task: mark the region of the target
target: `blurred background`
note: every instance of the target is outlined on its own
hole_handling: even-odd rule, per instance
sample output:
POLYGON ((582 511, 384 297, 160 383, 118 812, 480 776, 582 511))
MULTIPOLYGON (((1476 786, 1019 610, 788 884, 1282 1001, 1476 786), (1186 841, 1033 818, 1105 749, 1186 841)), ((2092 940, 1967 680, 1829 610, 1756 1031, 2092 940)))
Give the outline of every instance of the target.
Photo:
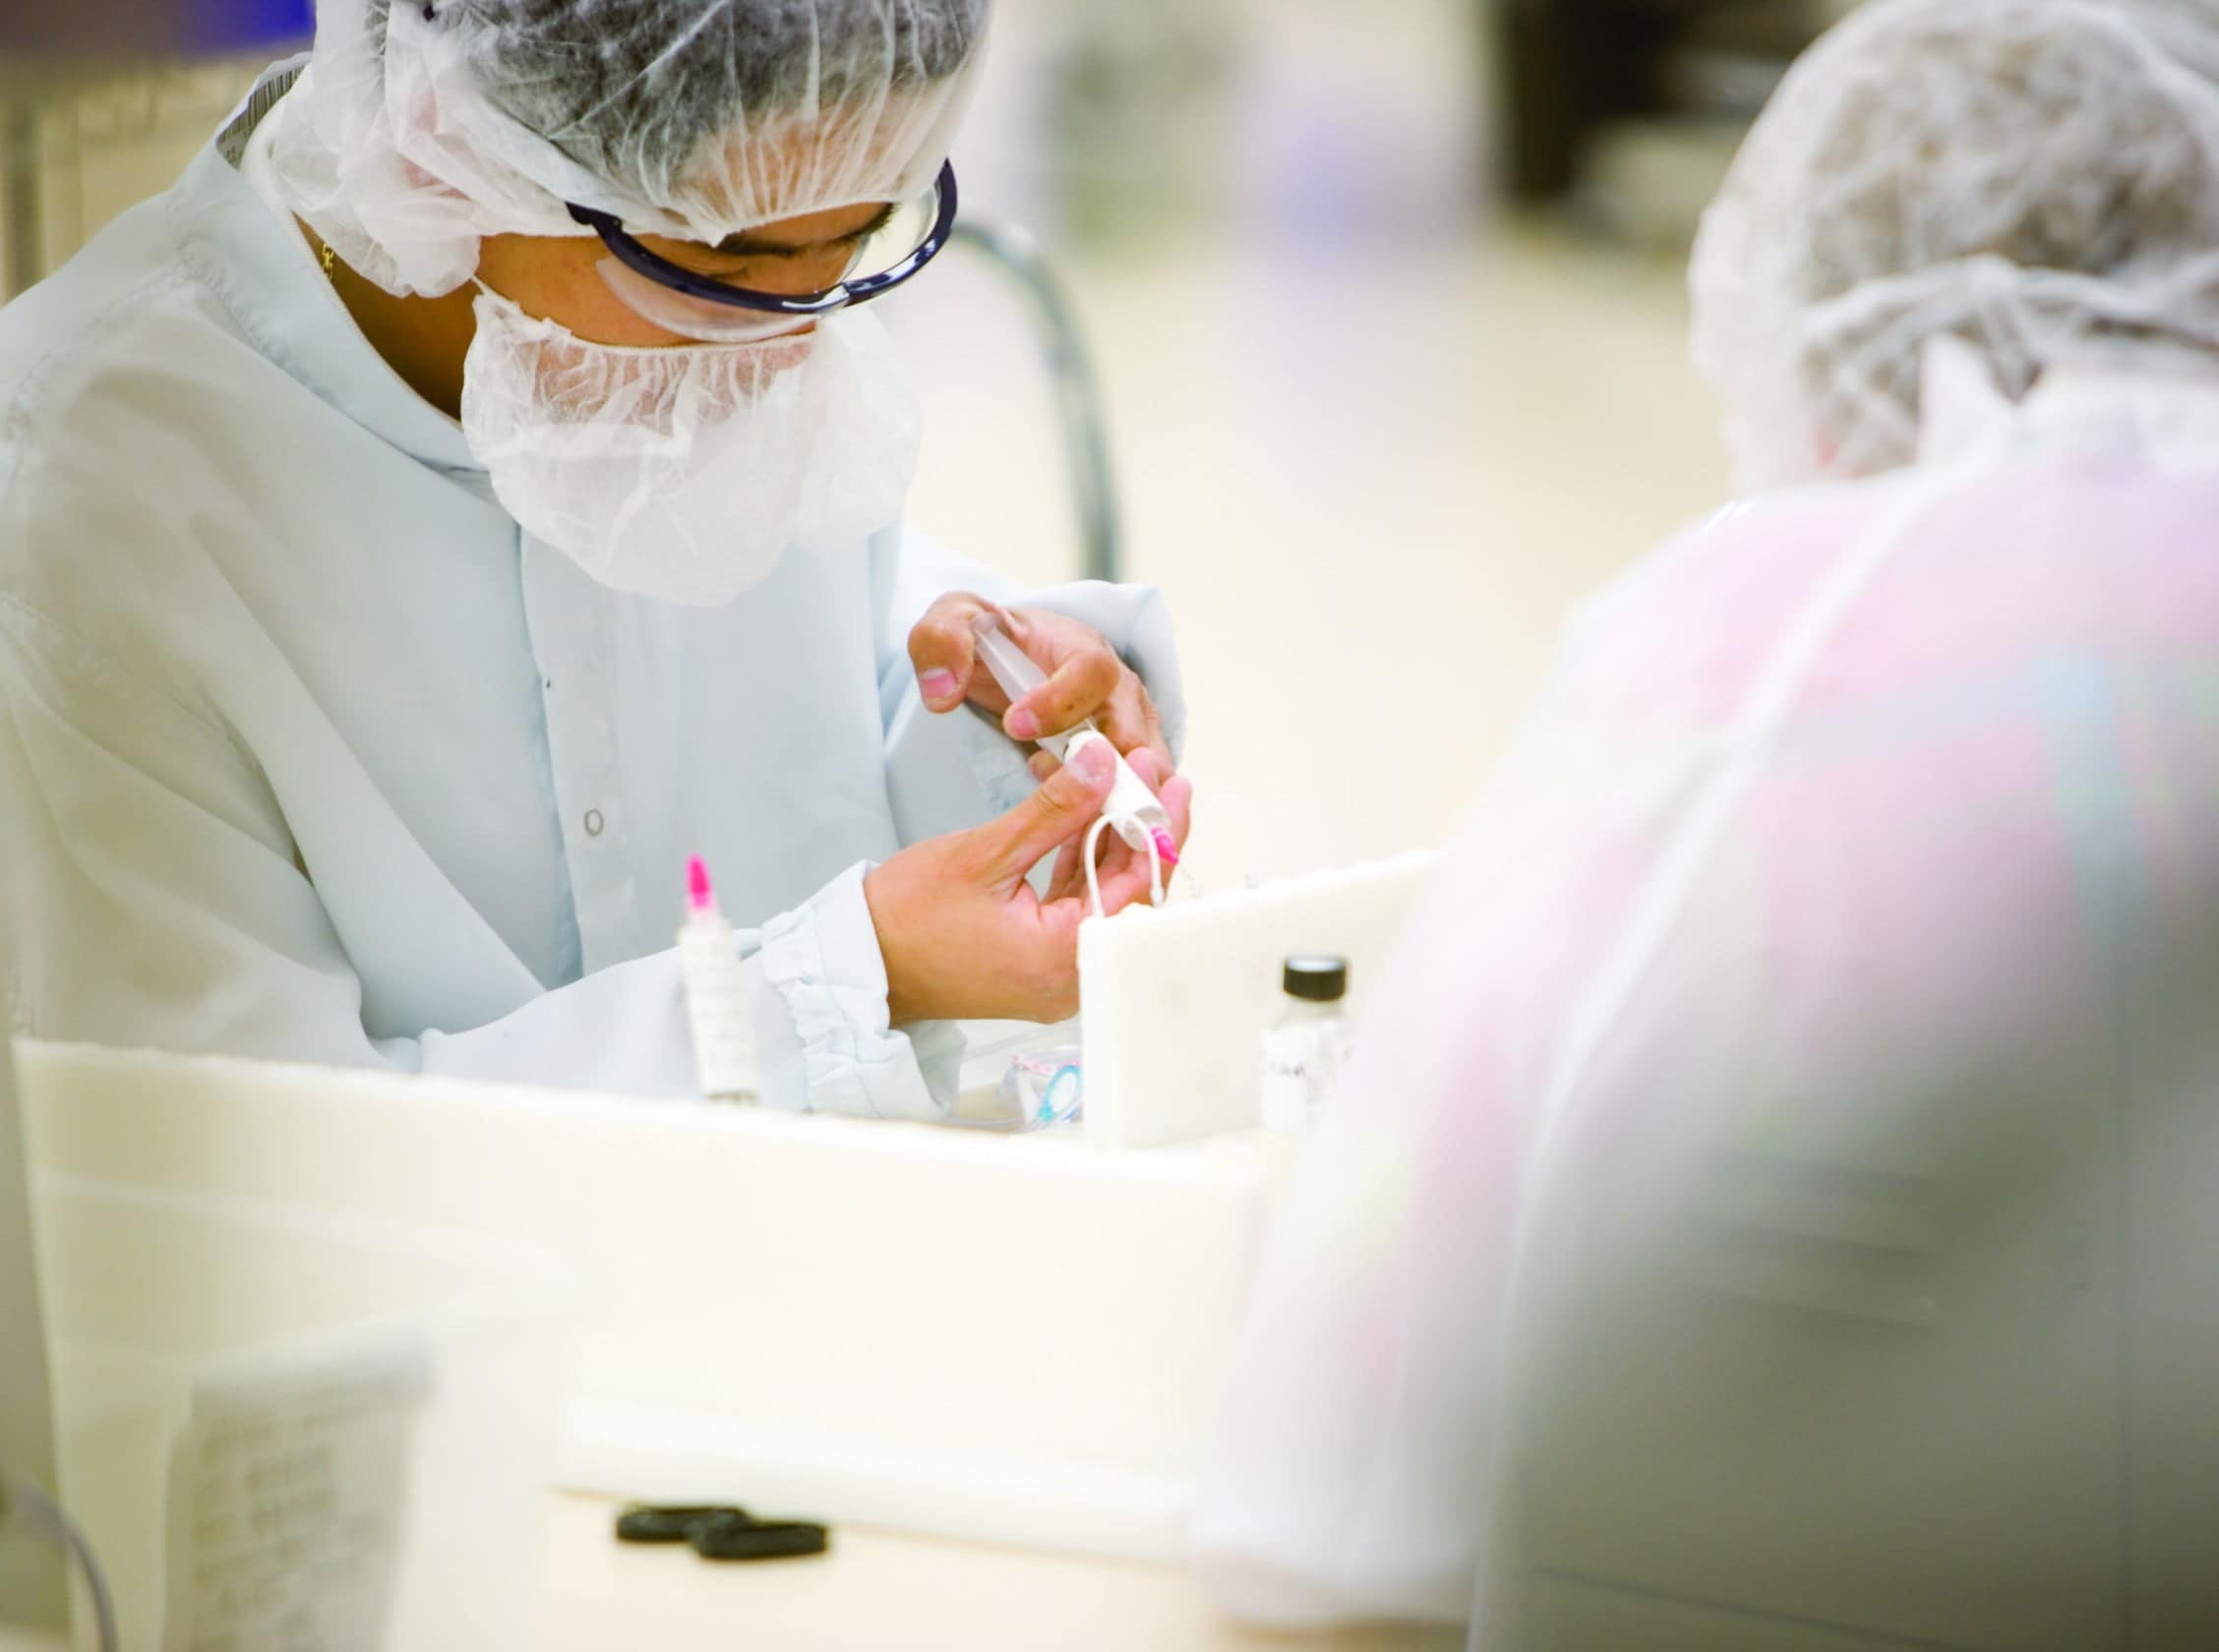
MULTIPOLYGON (((1698 213, 1787 59, 1854 0, 1000 0, 990 78, 955 154, 972 219, 1032 230, 1067 291, 1101 383, 1125 575, 1165 586, 1180 626, 1194 719, 1188 764, 1202 788, 1195 863, 1206 886, 1352 861, 1442 841, 1469 807, 1539 674, 1569 605, 1722 497, 1724 472, 1710 400, 1687 364, 1684 260, 1698 213)), ((308 35, 309 0, 87 0, 66 9, 0 0, 0 295, 58 266, 116 212, 169 183, 264 65, 308 35)), ((1083 567, 1081 517, 1041 335, 1006 271, 971 253, 885 305, 928 399, 928 449, 912 520, 967 555, 1042 583, 1083 567)))

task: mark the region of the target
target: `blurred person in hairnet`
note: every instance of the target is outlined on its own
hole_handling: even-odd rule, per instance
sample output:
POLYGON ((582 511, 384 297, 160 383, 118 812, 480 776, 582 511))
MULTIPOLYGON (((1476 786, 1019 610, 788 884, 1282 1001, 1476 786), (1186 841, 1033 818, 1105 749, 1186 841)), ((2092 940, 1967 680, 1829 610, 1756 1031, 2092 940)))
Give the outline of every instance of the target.
MULTIPOLYGON (((674 952, 688 855, 704 854, 745 935, 765 1095, 782 1106, 932 1118, 946 1106, 961 1017, 1057 1019, 1075 1009, 1076 848, 1110 779, 1083 765, 1054 773, 1024 742, 1094 715, 1184 826, 1189 791, 1171 772, 1182 710, 1167 614, 1152 591, 1078 584, 1026 600, 900 525, 920 437, 912 394, 869 301, 921 272, 948 237, 957 196, 946 153, 985 47, 987 0, 325 0, 309 59, 273 69, 171 191, 124 216, 56 276, 0 314, 0 849, 21 1029, 50 1036, 658 1092, 692 1088, 674 952), (1014 707, 972 666, 970 617, 992 606, 1050 678, 1014 707), (1026 873, 1061 856, 1039 896, 1026 873)), ((1146 890, 1146 869, 1113 845, 1103 899, 1114 909, 1146 890)))
MULTIPOLYGON (((1195 1533, 1204 1572, 1229 1606, 1259 1619, 1472 1618, 1475 1645, 1520 1645, 1501 1565, 1524 1528, 1508 1511, 1524 1424, 1546 1413, 1544 1337, 1584 1309, 1550 1292, 1600 1257, 1651 1268, 1649 1222, 1736 1144, 1798 1154, 1800 1142, 1968 1143, 2112 1142, 2112 1108, 2137 1107, 2137 1163, 2210 1181, 2218 1154, 2168 1150, 2219 1095, 2219 9, 2206 0, 1882 0, 1849 16, 1787 75, 1704 221, 1692 267, 1696 354, 1722 393, 1743 501, 1678 536, 1576 614, 1541 698, 1365 1006, 1353 1072, 1312 1146, 1261 1284, 1195 1533)), ((1999 1464, 2047 1465, 2075 1450, 2001 1388, 1885 1493, 1868 1534, 1999 1464)), ((2176 1329, 2217 1353, 2205 1252, 2187 1273, 2155 1246, 2137 1254, 2137 1287, 2194 1279, 2176 1329)), ((1769 1506, 1773 1577, 1797 1563, 1794 1488, 1769 1506)), ((2179 1598, 2219 1607, 2206 1560, 2179 1598)), ((1951 1556, 1922 1560, 1921 1587, 1947 1588, 1951 1556)), ((1838 1551, 1810 1561, 1826 1575, 1857 1575, 1838 1551)), ((2074 1581, 2028 1575, 2028 1599, 2074 1581)), ((2007 1386, 2052 1375, 2012 1361, 2007 1386)))

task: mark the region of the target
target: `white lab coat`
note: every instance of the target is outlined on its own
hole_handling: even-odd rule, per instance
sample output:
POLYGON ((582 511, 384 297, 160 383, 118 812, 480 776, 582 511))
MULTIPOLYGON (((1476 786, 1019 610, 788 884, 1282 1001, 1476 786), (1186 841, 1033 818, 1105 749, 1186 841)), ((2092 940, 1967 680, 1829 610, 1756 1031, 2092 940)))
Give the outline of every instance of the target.
MULTIPOLYGON (((236 170, 254 99, 170 191, 124 215, 61 272, 0 313, 0 893, 18 963, 14 1023, 35 1035, 660 1093, 693 1087, 674 950, 688 854, 705 854, 748 947, 767 1097, 777 1104, 898 1118, 936 1114, 960 1041, 945 1028, 893 1032, 862 873, 906 844, 990 820, 1031 790, 1022 753, 985 717, 924 713, 906 655, 906 631, 936 594, 962 587, 1015 600, 1007 583, 895 527, 841 554, 790 555, 766 583, 722 609, 691 609, 612 593, 499 508, 455 423, 414 395, 363 339, 286 223, 236 170)), ((1098 626, 1143 674, 1172 731, 1182 715, 1168 617, 1155 592, 1092 583, 1023 598, 1098 626)))

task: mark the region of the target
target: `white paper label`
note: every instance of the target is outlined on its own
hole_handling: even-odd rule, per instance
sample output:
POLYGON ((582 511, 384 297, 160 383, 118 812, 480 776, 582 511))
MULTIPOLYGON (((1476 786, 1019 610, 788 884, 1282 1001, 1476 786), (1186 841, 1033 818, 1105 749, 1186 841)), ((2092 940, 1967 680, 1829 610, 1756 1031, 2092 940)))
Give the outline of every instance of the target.
POLYGON ((164 1652, 381 1652, 398 1572, 407 1503, 407 1468, 417 1413, 429 1389, 430 1356, 421 1342, 387 1339, 302 1357, 243 1363, 202 1380, 172 1451, 168 1488, 164 1652))
POLYGON ((1261 1121, 1266 1129, 1292 1135, 1307 1134, 1311 1124, 1311 1089, 1308 1066, 1314 1040, 1310 1028, 1295 1027, 1272 1030, 1263 1034, 1261 1121))

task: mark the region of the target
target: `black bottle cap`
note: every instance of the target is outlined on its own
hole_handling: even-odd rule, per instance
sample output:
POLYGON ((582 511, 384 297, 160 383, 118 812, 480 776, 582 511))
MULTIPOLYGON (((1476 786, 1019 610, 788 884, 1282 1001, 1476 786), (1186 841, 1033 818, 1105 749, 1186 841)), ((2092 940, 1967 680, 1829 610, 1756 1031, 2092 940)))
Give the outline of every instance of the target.
POLYGON ((638 1544, 674 1544, 690 1542, 697 1529, 713 1520, 725 1517, 749 1518, 745 1510, 732 1505, 661 1505, 631 1504, 623 1509, 616 1522, 616 1536, 620 1542, 638 1544))
POLYGON ((705 1560, 733 1562, 764 1561, 821 1555, 829 1550, 829 1530, 820 1523, 790 1520, 758 1521, 744 1516, 724 1515, 694 1529, 690 1541, 695 1552, 705 1560))
POLYGON ((1307 1001, 1320 1002, 1338 1002, 1346 996, 1348 984, 1348 965, 1343 958, 1322 955, 1290 958, 1285 962, 1283 973, 1283 989, 1287 995, 1307 1001))

